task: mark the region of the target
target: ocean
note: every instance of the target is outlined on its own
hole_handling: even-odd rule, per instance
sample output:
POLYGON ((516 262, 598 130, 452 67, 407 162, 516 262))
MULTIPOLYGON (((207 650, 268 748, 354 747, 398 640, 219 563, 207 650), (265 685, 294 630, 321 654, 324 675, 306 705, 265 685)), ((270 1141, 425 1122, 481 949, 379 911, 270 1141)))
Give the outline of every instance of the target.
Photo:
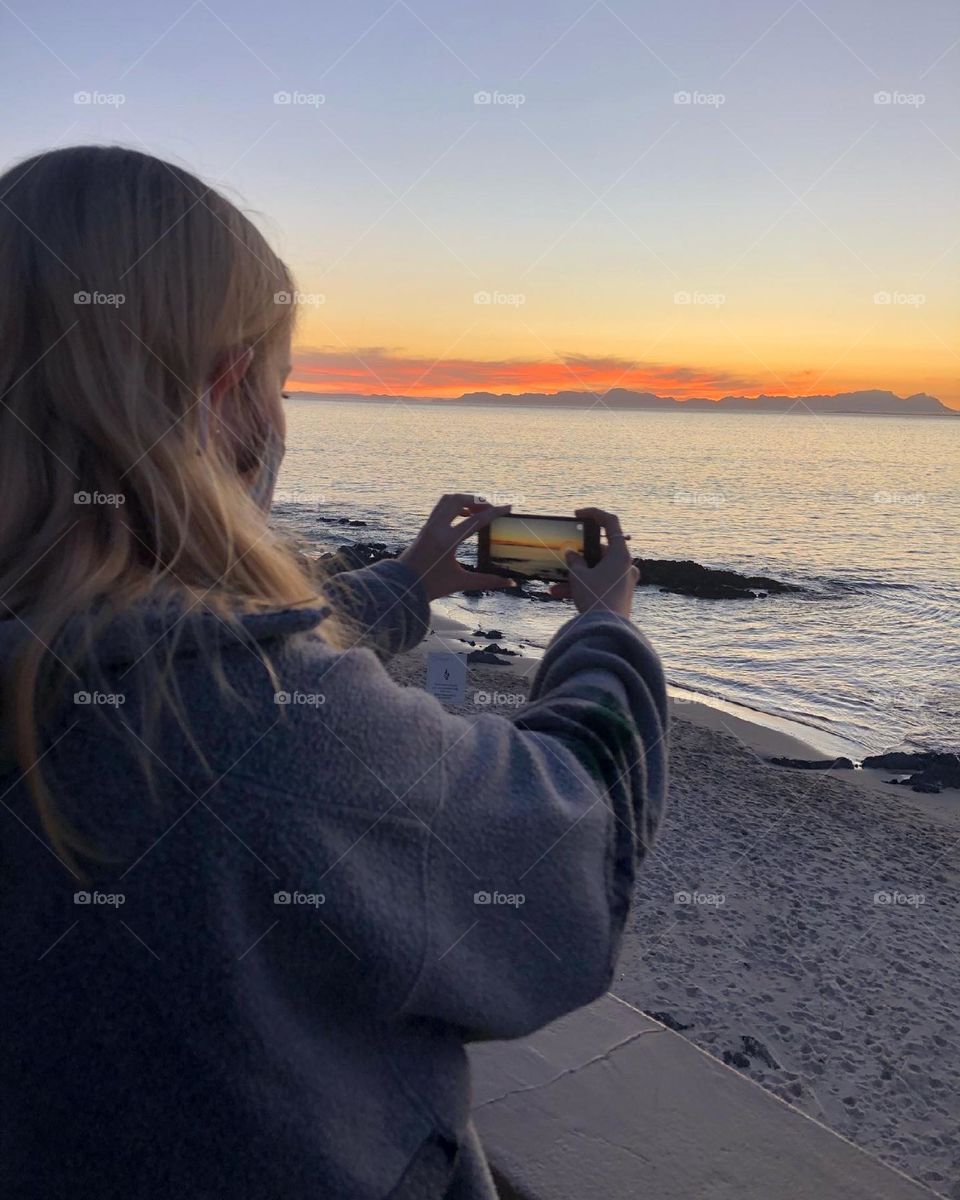
MULTIPOLYGON (((601 406, 588 410, 328 401, 294 396, 286 401, 288 450, 277 488, 274 516, 319 549, 359 540, 401 545, 412 537, 442 492, 474 492, 526 512, 566 514, 586 502, 618 512, 636 556, 698 562, 798 583, 805 592, 751 600, 704 600, 637 588, 633 616, 660 653, 676 693, 799 723, 825 752, 871 753, 893 748, 960 750, 960 420, 846 415, 610 412, 601 406), (366 527, 338 526, 322 516, 365 521, 366 527)), ((540 654, 570 606, 487 595, 451 598, 435 607, 475 627, 496 628, 530 654, 540 654)), ((464 547, 465 560, 475 551, 475 539, 464 547)))

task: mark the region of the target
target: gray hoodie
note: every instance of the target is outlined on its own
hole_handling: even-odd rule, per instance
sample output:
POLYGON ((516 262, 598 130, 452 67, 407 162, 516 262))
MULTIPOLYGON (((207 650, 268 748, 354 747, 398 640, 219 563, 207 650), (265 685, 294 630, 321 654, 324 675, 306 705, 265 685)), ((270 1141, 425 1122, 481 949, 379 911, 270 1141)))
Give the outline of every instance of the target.
MULTIPOLYGON (((322 608, 245 617, 241 634, 208 615, 149 612, 144 622, 114 621, 99 646, 108 690, 83 703, 84 678, 46 729, 43 767, 67 818, 109 856, 75 874, 49 846, 18 774, 7 767, 1 780, 0 899, 2 918, 0 1183, 6 1199, 215 1197, 297 1200, 494 1196, 492 1183, 470 1123, 470 1084, 465 1042, 521 1036, 604 993, 611 980, 637 867, 653 838, 664 805, 667 709, 662 669, 654 652, 628 621, 606 614, 577 615, 551 641, 525 706, 512 716, 455 717, 424 691, 395 685, 379 659, 412 648, 424 635, 430 610, 421 584, 403 564, 386 562, 350 575, 344 595, 367 645, 337 652, 322 639, 322 608), (144 717, 143 656, 168 654, 174 625, 179 635, 170 665, 189 737, 169 711, 153 724, 144 717), (216 641, 216 672, 199 648, 216 641)), ((27 634, 19 621, 0 621, 0 653, 9 657, 27 634)))

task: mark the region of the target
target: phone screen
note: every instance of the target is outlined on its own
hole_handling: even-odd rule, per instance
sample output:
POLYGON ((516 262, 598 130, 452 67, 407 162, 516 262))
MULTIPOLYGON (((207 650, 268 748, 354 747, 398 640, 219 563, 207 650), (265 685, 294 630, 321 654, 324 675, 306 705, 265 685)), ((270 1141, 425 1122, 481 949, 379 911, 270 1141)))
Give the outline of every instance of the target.
POLYGON ((478 560, 479 569, 527 579, 554 581, 566 580, 568 573, 564 556, 568 548, 583 553, 589 562, 595 558, 594 542, 598 540, 598 532, 593 522, 585 522, 576 518, 515 514, 496 518, 487 529, 481 531, 478 560))

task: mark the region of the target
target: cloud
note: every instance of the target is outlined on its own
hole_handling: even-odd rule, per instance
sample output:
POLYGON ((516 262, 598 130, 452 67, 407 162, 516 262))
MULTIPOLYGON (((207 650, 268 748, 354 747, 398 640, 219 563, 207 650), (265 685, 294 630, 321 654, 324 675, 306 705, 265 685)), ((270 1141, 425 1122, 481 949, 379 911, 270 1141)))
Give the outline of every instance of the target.
POLYGON ((323 347, 297 349, 287 389, 333 394, 378 394, 445 397, 476 391, 514 394, 528 392, 586 391, 600 393, 616 387, 680 397, 725 395, 735 392, 770 390, 768 378, 654 362, 635 362, 617 357, 570 354, 547 360, 446 358, 438 360, 425 356, 407 355, 396 349, 384 347, 323 347))

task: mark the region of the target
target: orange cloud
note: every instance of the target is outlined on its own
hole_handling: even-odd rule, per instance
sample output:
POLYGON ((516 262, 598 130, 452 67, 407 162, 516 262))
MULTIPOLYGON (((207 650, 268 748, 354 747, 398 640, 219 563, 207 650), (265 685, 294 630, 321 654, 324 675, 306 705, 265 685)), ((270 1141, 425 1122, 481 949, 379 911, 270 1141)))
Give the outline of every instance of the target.
POLYGON ((406 355, 385 347, 303 348, 295 352, 293 369, 287 386, 289 390, 333 394, 384 394, 442 398, 477 391, 514 394, 528 392, 584 391, 601 394, 615 387, 678 397, 718 397, 733 393, 791 394, 782 386, 771 387, 768 378, 659 363, 633 362, 619 358, 566 355, 555 360, 484 360, 465 358, 432 359, 425 356, 406 355))

